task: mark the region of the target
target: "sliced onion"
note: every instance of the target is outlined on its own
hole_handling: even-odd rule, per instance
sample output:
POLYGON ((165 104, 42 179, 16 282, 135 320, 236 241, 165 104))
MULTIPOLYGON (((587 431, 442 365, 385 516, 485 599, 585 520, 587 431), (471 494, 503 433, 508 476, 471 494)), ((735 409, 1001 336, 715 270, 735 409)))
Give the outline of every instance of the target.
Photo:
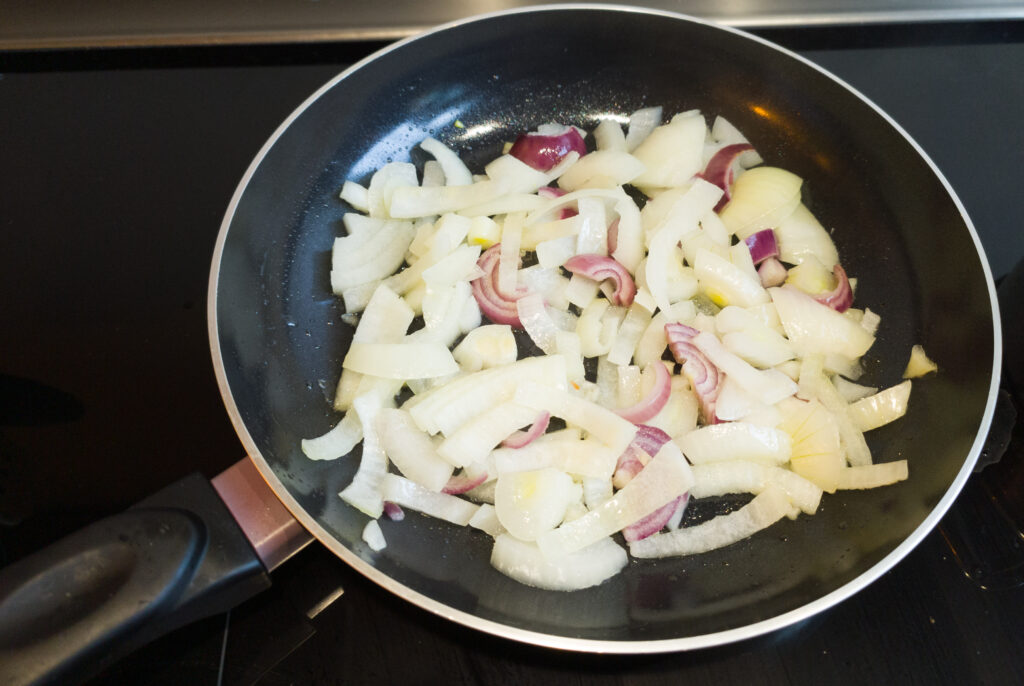
POLYGON ((768 288, 782 285, 786 280, 788 273, 787 269, 779 259, 775 257, 769 257, 762 262, 757 271, 761 283, 764 288, 768 288))
POLYGON ((617 488, 621 488, 640 472, 653 455, 657 453, 663 445, 671 440, 670 436, 659 428, 647 425, 639 425, 635 436, 633 440, 618 458, 612 484, 617 488))
POLYGON ((724 375, 719 370, 696 346, 692 340, 700 333, 697 329, 680 323, 667 323, 665 329, 669 348, 677 362, 682 364, 683 373, 690 382, 699 401, 702 416, 705 423, 716 423, 714 408, 724 375))
POLYGON ((724 194, 715 209, 717 211, 721 210, 731 197, 731 189, 735 176, 735 163, 743 153, 753 150, 753 146, 747 143, 737 143, 724 146, 713 155, 700 175, 704 179, 714 184, 723 190, 724 194))
POLYGON ((485 273, 471 282, 473 293, 482 313, 494 323, 511 325, 517 327, 521 327, 516 301, 528 293, 526 289, 517 288, 515 292, 509 293, 500 290, 497 283, 501 244, 496 243, 481 255, 476 265, 485 273))
POLYGON ((684 493, 640 520, 622 529, 623 538, 628 542, 640 540, 661 531, 673 517, 678 516, 685 507, 688 501, 688 495, 684 493))
POLYGON ((384 514, 392 521, 402 521, 405 516, 404 510, 396 503, 385 500, 383 510, 384 514))
POLYGON ((843 312, 851 307, 853 300, 853 295, 849 280, 843 268, 837 263, 833 268, 833 273, 837 282, 835 288, 831 291, 814 296, 815 300, 839 312, 843 312))
POLYGON ((441 491, 443 494, 457 495, 465 493, 487 481, 488 477, 488 472, 481 470, 480 472, 473 474, 468 473, 467 470, 462 470, 459 474, 453 475, 448 481, 441 491))
POLYGON ((501 443, 503 447, 516 449, 521 448, 529 444, 547 430, 552 415, 548 411, 543 411, 538 414, 537 418, 533 423, 526 431, 518 430, 512 434, 501 443))
POLYGON ((671 391, 671 375, 665 365, 660 360, 653 363, 654 367, 655 381, 651 391, 637 403, 629 407, 616 410, 617 415, 637 424, 643 423, 658 414, 668 401, 671 391))
MULTIPOLYGON (((566 191, 560 188, 549 186, 538 188, 537 195, 544 198, 557 198, 565 195, 566 191)), ((560 220, 570 218, 578 214, 577 209, 570 207, 562 207, 557 210, 555 219, 560 220)))
POLYGON ((745 242, 750 251, 751 258, 756 266, 768 258, 777 258, 779 254, 777 243, 774 231, 769 228, 754 233, 746 238, 745 242))
POLYGON ((607 279, 611 281, 614 286, 614 290, 608 299, 614 304, 627 306, 631 304, 636 293, 636 286, 631 276, 625 267, 612 258, 599 255, 586 254, 573 256, 563 266, 572 273, 587 277, 599 282, 607 279))
POLYGON ((542 171, 549 171, 571 151, 577 152, 581 157, 586 154, 586 146, 580 133, 573 127, 567 125, 562 133, 554 135, 546 135, 535 133, 528 133, 520 135, 509 150, 509 154, 535 169, 542 171))

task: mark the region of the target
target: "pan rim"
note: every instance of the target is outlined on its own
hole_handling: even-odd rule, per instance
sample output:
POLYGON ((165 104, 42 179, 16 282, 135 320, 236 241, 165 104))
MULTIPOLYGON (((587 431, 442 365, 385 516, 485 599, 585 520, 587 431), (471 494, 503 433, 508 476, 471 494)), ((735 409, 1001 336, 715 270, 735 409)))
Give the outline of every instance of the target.
POLYGON ((981 452, 994 415, 1002 363, 1001 322, 994 280, 981 240, 963 204, 942 172, 909 133, 869 98, 837 76, 792 51, 743 30, 677 12, 612 4, 566 3, 495 11, 448 22, 380 49, 340 72, 303 101, 275 130, 256 154, 232 195, 220 227, 214 249, 208 286, 207 315, 209 341, 216 379, 227 413, 248 455, 270 488, 300 524, 342 561, 384 589, 433 614, 484 633, 541 647, 587 653, 630 654, 651 654, 686 651, 728 644, 768 634, 809 618, 857 594, 896 565, 931 532, 959 494, 973 470, 981 452), (705 634, 664 639, 623 641, 590 639, 526 630, 457 610, 401 584, 352 552, 311 517, 281 482, 260 451, 243 420, 229 386, 220 345, 217 311, 219 271, 227 236, 239 202, 266 155, 295 120, 319 98, 349 76, 384 55, 432 35, 477 22, 513 15, 568 10, 580 10, 653 15, 676 21, 689 22, 732 33, 779 52, 811 68, 842 87, 869 106, 905 139, 937 178, 963 219, 979 256, 988 291, 992 317, 993 352, 992 373, 985 408, 975 438, 959 472, 924 520, 893 550, 855 578, 814 601, 753 624, 705 634))

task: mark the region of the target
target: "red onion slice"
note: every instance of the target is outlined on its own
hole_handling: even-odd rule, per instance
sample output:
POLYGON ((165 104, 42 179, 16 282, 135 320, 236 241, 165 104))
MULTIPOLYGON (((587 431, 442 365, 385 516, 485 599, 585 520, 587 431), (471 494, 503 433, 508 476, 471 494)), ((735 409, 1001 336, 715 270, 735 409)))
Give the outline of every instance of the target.
POLYGON ((783 263, 775 257, 770 257, 763 262, 758 268, 758 276, 763 287, 768 288, 781 285, 785 282, 788 274, 787 270, 783 263))
POLYGON ((723 190, 723 195, 714 209, 719 212, 728 202, 731 197, 731 189, 735 176, 735 167, 734 163, 740 155, 749 150, 753 150, 753 146, 747 143, 737 143, 724 146, 715 153, 708 162, 704 170, 699 176, 723 190))
POLYGON ((516 301, 527 294, 528 290, 524 288, 519 288, 512 294, 503 292, 498 286, 498 265, 500 261, 500 243, 496 243, 481 255, 477 263, 483 274, 471 282, 472 292, 483 314, 494 323, 521 327, 516 301))
POLYGON ((701 415, 706 424, 717 423, 714 409, 724 375, 693 343, 693 338, 699 334, 698 330, 680 323, 671 323, 664 325, 669 346, 675 360, 682 364, 682 370, 693 388, 700 404, 701 415))
POLYGON ((484 470, 474 476, 468 476, 464 470, 462 472, 451 477, 441 492, 445 494, 458 495, 465 493, 482 484, 487 478, 487 474, 484 470))
POLYGON ((501 443, 503 447, 518 449, 529 444, 547 430, 552 415, 546 411, 541 411, 527 431, 517 431, 512 434, 501 443))
POLYGON ((664 444, 671 440, 670 436, 662 430, 656 427, 645 425, 638 425, 636 434, 623 453, 618 458, 613 478, 613 485, 617 488, 621 488, 640 472, 652 456, 656 454, 664 444))
POLYGON ((775 234, 773 230, 769 228, 754 233, 746 238, 745 242, 749 249, 753 263, 758 265, 765 260, 771 258, 776 258, 780 255, 775 234))
POLYGON ((815 300, 839 312, 844 312, 851 307, 853 300, 853 295, 849 280, 845 271, 838 263, 833 267, 833 273, 838 283, 832 291, 815 296, 815 300))
POLYGON ((569 271, 592 279, 599 282, 607 280, 611 281, 614 288, 613 292, 609 295, 609 301, 616 305, 629 306, 633 301, 637 289, 630 273, 623 265, 610 257, 594 254, 575 255, 564 263, 564 267, 569 271))
POLYGON ((650 393, 633 406, 616 410, 616 414, 636 424, 640 424, 656 416, 666 404, 671 394, 671 375, 664 364, 659 360, 654 362, 655 376, 655 381, 650 393))
POLYGON ((520 135, 509 150, 509 154, 535 169, 544 172, 548 171, 556 165, 570 152, 576 151, 581 157, 586 154, 586 147, 583 139, 579 132, 573 127, 567 126, 561 134, 547 135, 532 132, 520 135))
POLYGON ((645 517, 626 527, 622 531, 624 539, 628 542, 640 540, 661 531, 681 508, 685 508, 688 501, 688 494, 683 494, 672 500, 645 517))
POLYGON ((383 505, 383 512, 391 521, 402 521, 405 517, 403 509, 396 503, 388 501, 385 501, 383 505))

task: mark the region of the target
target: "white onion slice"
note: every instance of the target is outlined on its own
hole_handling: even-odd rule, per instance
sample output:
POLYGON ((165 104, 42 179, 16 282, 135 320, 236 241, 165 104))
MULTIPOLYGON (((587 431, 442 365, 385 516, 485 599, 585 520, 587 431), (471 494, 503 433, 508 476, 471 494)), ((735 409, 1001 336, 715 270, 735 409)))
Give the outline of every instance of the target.
POLYGON ((473 179, 470 171, 455 152, 436 139, 429 137, 421 142, 419 147, 433 156, 440 166, 444 173, 445 184, 449 186, 459 186, 470 185, 473 179))
POLYGON ((371 519, 366 524, 362 532, 362 539, 374 552, 378 552, 386 547, 386 541, 377 519, 371 519))
POLYGON ((332 460, 340 457, 349 454, 362 439, 362 426, 355 412, 347 412, 338 424, 326 433, 316 438, 301 440, 301 449, 308 458, 315 460, 332 460))
POLYGON ((729 460, 747 460, 779 465, 787 463, 791 457, 792 445, 790 436, 783 431, 740 421, 735 421, 704 426, 675 439, 684 454, 692 464, 697 464, 729 460))
POLYGON ((402 409, 384 408, 377 413, 376 426, 384 450, 391 462, 408 478, 430 490, 438 492, 445 488, 453 472, 453 466, 439 455, 429 437, 416 426, 408 412, 402 409))
POLYGON ((437 377, 457 373, 460 369, 447 347, 440 343, 360 343, 352 342, 343 363, 343 368, 366 374, 389 379, 416 379, 437 377))
POLYGON ((847 412, 857 429, 861 431, 868 431, 882 426, 898 419, 906 413, 909 401, 911 389, 911 381, 907 380, 901 383, 886 389, 880 392, 852 403, 848 408, 847 412))
POLYGON ((792 471, 781 467, 743 460, 733 460, 697 465, 693 465, 694 483, 690 491, 691 497, 700 498, 742 493, 759 494, 771 483, 782 489, 793 504, 806 514, 814 514, 819 506, 823 491, 819 486, 792 471))
POLYGON ((523 541, 532 541, 542 534, 555 528, 563 519, 574 494, 572 478, 564 472, 550 467, 535 470, 508 472, 499 476, 496 484, 494 505, 499 522, 510 534, 523 541))
POLYGON ((383 481, 387 474, 388 462, 375 423, 378 412, 384 407, 384 401, 378 394, 367 394, 355 398, 353 402, 353 410, 358 414, 364 434, 360 464, 350 484, 338 494, 343 500, 362 512, 375 519, 383 513, 384 498, 382 493, 383 481))
POLYGON ((536 409, 512 402, 504 402, 480 414, 463 424, 438 445, 436 453, 456 467, 461 467, 482 461, 490 451, 516 430, 531 424, 537 416, 536 409))
POLYGON ((490 562, 498 571, 523 584, 542 589, 558 591, 573 591, 597 585, 618 573, 628 562, 626 551, 609 538, 604 538, 577 552, 554 559, 547 558, 535 544, 519 540, 509 534, 502 534, 496 538, 490 562))
POLYGON ((572 553, 616 532, 648 515, 680 495, 688 491, 694 481, 689 465, 672 441, 664 444, 651 461, 627 484, 611 498, 582 517, 543 534, 538 539, 538 545, 547 557, 555 559, 562 555, 572 553))
POLYGON ((456 496, 431 491, 408 479, 389 473, 384 475, 382 487, 383 497, 390 502, 418 511, 424 514, 462 526, 467 525, 479 506, 456 496))
POLYGON ((627 447, 636 432, 636 426, 605 408, 565 391, 531 382, 522 382, 516 390, 514 397, 515 402, 537 410, 545 410, 573 425, 581 428, 605 444, 614 452, 619 453, 627 447))
POLYGON ((907 479, 909 475, 908 463, 905 459, 891 462, 849 467, 845 468, 840 472, 838 488, 842 490, 861 489, 869 489, 893 484, 907 479))

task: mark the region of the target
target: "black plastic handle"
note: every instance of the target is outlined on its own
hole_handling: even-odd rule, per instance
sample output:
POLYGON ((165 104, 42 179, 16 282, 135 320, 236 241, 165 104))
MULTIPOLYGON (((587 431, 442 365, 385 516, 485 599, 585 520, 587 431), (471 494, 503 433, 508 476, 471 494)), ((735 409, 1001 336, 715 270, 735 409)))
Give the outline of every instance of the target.
POLYGON ((196 473, 160 491, 129 510, 100 521, 0 571, 0 683, 4 686, 81 682, 123 656, 175 628, 231 608, 270 585, 269 577, 255 552, 208 480, 196 473))

